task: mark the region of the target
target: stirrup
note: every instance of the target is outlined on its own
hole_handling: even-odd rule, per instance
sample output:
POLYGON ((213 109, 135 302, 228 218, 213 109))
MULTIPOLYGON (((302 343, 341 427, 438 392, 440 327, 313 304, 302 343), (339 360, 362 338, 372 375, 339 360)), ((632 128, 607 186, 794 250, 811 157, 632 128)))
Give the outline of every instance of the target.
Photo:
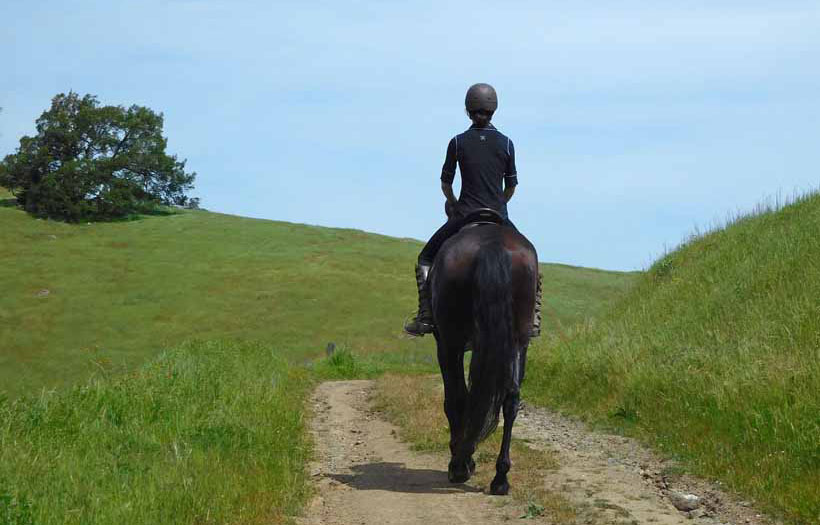
POLYGON ((418 317, 410 321, 404 325, 404 331, 408 334, 412 336, 422 337, 426 334, 433 332, 434 327, 432 324, 419 320, 418 317))

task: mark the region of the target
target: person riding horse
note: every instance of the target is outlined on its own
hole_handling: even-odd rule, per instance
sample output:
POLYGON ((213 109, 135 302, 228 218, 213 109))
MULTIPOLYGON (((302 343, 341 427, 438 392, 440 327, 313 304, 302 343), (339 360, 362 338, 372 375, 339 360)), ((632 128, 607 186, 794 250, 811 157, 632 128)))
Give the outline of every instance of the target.
MULTIPOLYGON (((430 296, 426 282, 435 257, 444 242, 474 219, 478 210, 487 210, 499 214, 501 224, 517 230, 508 217, 507 203, 512 197, 518 183, 513 141, 496 129, 490 122, 498 105, 497 93, 491 85, 479 82, 468 89, 465 99, 465 109, 472 123, 469 129, 451 139, 448 146, 441 176, 441 187, 446 199, 448 221, 434 233, 419 255, 416 270, 419 304, 417 316, 405 324, 404 329, 409 335, 420 336, 433 332, 434 326, 430 296), (459 198, 455 198, 452 186, 458 164, 461 176, 461 190, 459 198)), ((536 301, 536 309, 531 336, 538 336, 540 332, 540 278, 536 301)))

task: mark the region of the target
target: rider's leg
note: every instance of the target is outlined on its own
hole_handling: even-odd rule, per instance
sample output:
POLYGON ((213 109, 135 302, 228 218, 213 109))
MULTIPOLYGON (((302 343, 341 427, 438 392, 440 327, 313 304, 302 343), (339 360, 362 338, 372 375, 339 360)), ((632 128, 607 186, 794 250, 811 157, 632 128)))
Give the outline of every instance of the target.
POLYGON ((411 335, 422 336, 433 331, 433 326, 432 307, 428 289, 426 282, 431 265, 424 264, 420 261, 416 266, 416 279, 418 290, 418 300, 419 302, 418 311, 414 319, 407 322, 404 326, 404 330, 411 335))
POLYGON ((419 336, 432 332, 434 327, 432 311, 431 298, 427 284, 427 276, 437 253, 442 244, 452 235, 459 230, 462 225, 458 220, 451 220, 437 230, 425 246, 419 256, 416 268, 416 276, 419 300, 419 308, 415 318, 405 324, 404 329, 408 334, 419 336))

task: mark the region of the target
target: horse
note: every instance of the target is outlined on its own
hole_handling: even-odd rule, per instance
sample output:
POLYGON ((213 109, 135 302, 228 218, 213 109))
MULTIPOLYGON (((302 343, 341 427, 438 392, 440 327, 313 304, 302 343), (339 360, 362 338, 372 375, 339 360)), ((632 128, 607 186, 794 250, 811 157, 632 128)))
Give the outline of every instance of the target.
POLYGON ((534 315, 538 270, 537 254, 531 243, 514 228, 500 224, 469 225, 447 240, 437 254, 429 277, 438 361, 444 385, 444 410, 449 423, 451 458, 448 467, 448 478, 451 483, 465 483, 474 472, 475 463, 472 457, 478 444, 496 429, 502 408, 504 419, 502 444, 496 463, 496 474, 489 487, 492 495, 506 495, 510 489, 507 475, 511 466, 509 451, 513 424, 518 410, 521 384, 524 378, 526 357, 534 315), (464 354, 471 349, 472 355, 469 370, 469 383, 465 382, 464 354))

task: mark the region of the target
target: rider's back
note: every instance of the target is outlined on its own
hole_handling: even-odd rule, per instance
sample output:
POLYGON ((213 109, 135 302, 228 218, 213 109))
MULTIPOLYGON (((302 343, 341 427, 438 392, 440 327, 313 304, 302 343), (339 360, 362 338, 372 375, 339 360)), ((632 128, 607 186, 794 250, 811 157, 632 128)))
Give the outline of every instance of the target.
POLYGON ((490 123, 484 127, 472 126, 467 130, 450 140, 442 172, 442 182, 453 183, 457 163, 461 177, 461 192, 458 200, 460 211, 464 213, 481 208, 487 208, 495 210, 507 219, 506 198, 504 194, 504 185, 515 185, 517 181, 514 146, 511 140, 490 123))

